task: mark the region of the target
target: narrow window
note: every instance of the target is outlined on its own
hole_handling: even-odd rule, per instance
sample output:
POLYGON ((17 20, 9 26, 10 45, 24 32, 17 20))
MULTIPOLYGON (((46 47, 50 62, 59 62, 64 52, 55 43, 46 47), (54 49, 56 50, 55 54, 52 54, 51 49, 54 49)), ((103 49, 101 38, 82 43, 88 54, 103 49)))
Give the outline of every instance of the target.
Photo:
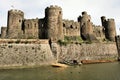
POLYGON ((29 25, 28 23, 28 27, 29 29, 29 25))
POLYGON ((63 22, 63 27, 65 27, 65 24, 63 22))
POLYGON ((73 28, 72 24, 70 27, 71 28, 73 28))
POLYGON ((18 21, 21 22, 21 20, 18 21))
POLYGON ((35 22, 35 29, 37 27, 35 22))
POLYGON ((58 13, 61 14, 61 11, 58 13))

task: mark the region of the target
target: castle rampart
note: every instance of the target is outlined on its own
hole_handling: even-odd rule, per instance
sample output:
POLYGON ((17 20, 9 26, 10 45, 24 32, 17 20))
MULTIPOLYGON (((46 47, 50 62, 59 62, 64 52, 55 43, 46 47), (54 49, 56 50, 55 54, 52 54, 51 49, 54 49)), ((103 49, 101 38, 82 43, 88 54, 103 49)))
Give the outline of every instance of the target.
POLYGON ((93 25, 93 33, 94 33, 96 38, 101 41, 105 40, 105 38, 104 27, 103 26, 99 26, 93 25))

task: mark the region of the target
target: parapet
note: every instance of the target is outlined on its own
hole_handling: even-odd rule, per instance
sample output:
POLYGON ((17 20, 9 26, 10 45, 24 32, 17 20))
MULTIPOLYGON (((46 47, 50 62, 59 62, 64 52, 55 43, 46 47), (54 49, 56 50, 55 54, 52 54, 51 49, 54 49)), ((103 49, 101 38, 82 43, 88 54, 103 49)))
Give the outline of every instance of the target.
POLYGON ((14 43, 21 44, 34 44, 32 43, 37 44, 48 44, 48 42, 49 44, 48 39, 0 39, 0 44, 6 43, 7 44, 16 44, 14 43))
POLYGON ((66 19, 62 20, 64 25, 63 27, 64 27, 68 29, 79 29, 79 22, 77 22, 73 20, 64 20, 66 19))
POLYGON ((56 5, 50 5, 50 7, 47 7, 46 10, 51 9, 58 9, 62 10, 62 8, 56 5))
POLYGON ((106 18, 106 16, 101 16, 101 18, 106 18))
POLYGON ((84 11, 83 10, 82 15, 87 15, 87 13, 88 12, 84 11))
POLYGON ((20 14, 24 14, 24 12, 20 10, 14 9, 12 9, 7 12, 9 13, 15 13, 20 14))
POLYGON ((115 19, 112 18, 108 19, 108 21, 115 21, 113 20, 115 19))
POLYGON ((34 19, 23 19, 26 21, 38 21, 40 19, 38 18, 34 19))
POLYGON ((2 25, 1 29, 7 29, 7 27, 3 27, 2 25))

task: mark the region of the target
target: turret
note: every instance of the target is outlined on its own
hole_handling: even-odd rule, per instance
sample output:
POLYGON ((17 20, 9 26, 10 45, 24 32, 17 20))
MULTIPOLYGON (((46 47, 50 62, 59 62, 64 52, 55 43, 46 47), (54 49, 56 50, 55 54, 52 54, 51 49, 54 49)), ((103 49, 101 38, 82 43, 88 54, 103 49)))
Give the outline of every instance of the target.
POLYGON ((8 17, 7 30, 7 37, 10 38, 18 38, 22 33, 22 25, 24 17, 24 13, 22 11, 18 10, 9 10, 8 13, 8 17))
POLYGON ((105 35, 106 39, 110 40, 111 41, 115 41, 116 32, 115 27, 115 23, 114 19, 110 19, 106 20, 107 19, 103 16, 101 17, 102 25, 105 29, 105 35))
POLYGON ((107 17, 103 16, 101 18, 102 27, 103 25, 105 28, 106 24, 106 18, 107 17))
POLYGON ((107 38, 111 41, 115 41, 116 32, 115 28, 115 24, 114 19, 108 19, 107 24, 107 28, 106 26, 108 36, 107 34, 106 38, 107 38))
POLYGON ((62 9, 60 7, 56 6, 49 6, 51 7, 47 7, 45 10, 45 16, 47 31, 47 35, 48 39, 51 39, 51 41, 56 41, 62 39, 63 39, 63 30, 62 17, 62 9))
POLYGON ((89 16, 85 10, 83 13, 82 11, 82 16, 79 16, 78 18, 78 22, 80 22, 80 24, 81 30, 80 28, 81 32, 81 37, 85 40, 96 40, 96 39, 93 33, 93 26, 91 25, 93 25, 91 21, 90 22, 91 19, 90 14, 89 16))

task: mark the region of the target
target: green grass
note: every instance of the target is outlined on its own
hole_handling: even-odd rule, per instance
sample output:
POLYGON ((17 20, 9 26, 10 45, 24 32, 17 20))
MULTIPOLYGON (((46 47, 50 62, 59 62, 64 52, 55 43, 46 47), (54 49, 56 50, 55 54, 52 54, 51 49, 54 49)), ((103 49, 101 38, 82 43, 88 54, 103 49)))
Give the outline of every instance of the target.
POLYGON ((74 43, 78 44, 83 42, 82 38, 79 36, 66 36, 65 35, 64 40, 58 40, 58 43, 61 45, 65 45, 66 47, 67 44, 74 43))

